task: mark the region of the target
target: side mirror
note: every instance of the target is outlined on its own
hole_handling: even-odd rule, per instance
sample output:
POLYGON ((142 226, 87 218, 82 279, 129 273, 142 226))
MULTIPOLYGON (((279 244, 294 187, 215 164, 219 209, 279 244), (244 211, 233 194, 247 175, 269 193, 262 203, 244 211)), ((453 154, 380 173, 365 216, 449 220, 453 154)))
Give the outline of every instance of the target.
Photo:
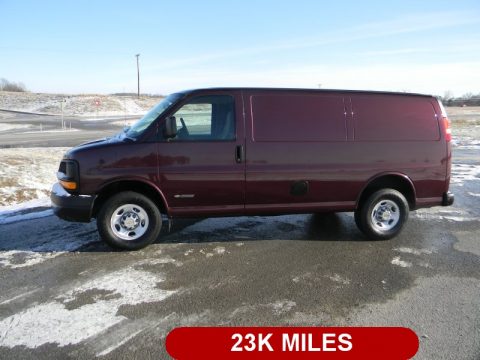
POLYGON ((166 118, 165 125, 164 134, 165 138, 174 138, 177 134, 177 125, 175 116, 170 116, 166 118))

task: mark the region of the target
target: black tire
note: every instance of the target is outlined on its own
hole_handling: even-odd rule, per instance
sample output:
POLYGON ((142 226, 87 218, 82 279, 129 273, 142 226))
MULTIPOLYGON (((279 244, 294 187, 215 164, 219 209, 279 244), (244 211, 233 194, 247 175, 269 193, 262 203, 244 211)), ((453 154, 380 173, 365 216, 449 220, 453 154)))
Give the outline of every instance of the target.
POLYGON ((135 250, 143 248, 154 242, 159 236, 162 224, 161 214, 157 206, 147 197, 139 193, 130 191, 126 191, 114 195, 105 202, 98 213, 97 220, 97 228, 102 239, 111 246, 119 249, 128 250, 135 250))
POLYGON ((403 194, 396 190, 392 189, 382 189, 372 194, 361 206, 357 211, 356 221, 360 223, 359 229, 370 239, 375 240, 385 240, 393 238, 400 233, 408 218, 409 212, 409 205, 403 194))
POLYGON ((363 227, 361 221, 361 212, 359 207, 354 213, 354 217, 355 223, 358 229, 363 232, 363 227))

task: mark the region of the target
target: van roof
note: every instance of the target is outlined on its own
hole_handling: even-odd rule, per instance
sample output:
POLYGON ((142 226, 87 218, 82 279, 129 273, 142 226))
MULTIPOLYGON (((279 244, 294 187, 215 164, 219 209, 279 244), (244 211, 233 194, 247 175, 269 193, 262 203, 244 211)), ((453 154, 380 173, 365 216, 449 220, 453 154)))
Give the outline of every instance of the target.
POLYGON ((365 90, 357 90, 335 89, 320 89, 298 88, 279 88, 257 87, 214 87, 210 88, 203 88, 191 89, 183 91, 179 91, 179 93, 188 94, 206 90, 213 91, 229 91, 233 90, 264 91, 279 91, 298 92, 341 93, 373 94, 394 95, 410 96, 433 97, 433 95, 416 93, 404 92, 377 91, 365 90))

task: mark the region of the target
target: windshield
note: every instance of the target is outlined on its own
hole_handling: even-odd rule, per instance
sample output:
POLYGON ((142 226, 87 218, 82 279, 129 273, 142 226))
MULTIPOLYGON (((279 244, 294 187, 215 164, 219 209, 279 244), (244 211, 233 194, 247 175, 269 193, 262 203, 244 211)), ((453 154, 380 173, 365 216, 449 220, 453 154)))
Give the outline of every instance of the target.
POLYGON ((158 104, 151 109, 140 119, 127 130, 125 134, 127 137, 135 139, 140 135, 164 112, 168 109, 178 100, 184 95, 180 93, 175 93, 177 94, 172 94, 165 98, 158 104))

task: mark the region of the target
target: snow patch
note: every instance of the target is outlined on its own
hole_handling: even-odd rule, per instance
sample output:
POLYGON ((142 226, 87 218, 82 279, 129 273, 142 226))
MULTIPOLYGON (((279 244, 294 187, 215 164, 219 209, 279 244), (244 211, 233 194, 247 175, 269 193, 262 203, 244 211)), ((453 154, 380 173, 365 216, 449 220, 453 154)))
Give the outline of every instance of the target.
POLYGON ((5 131, 12 130, 29 128, 30 126, 31 125, 24 124, 6 123, 0 123, 0 132, 5 131))
POLYGON ((456 185, 462 186, 465 181, 469 181, 480 180, 480 165, 464 164, 453 164, 451 172, 451 183, 456 185))
POLYGON ((13 215, 9 216, 4 215, 0 215, 0 225, 7 224, 15 222, 28 220, 46 217, 54 215, 53 214, 53 210, 51 209, 50 209, 42 211, 26 213, 26 214, 13 215))
MULTIPOLYGON (((28 267, 39 264, 57 257, 67 252, 75 251, 88 244, 98 241, 97 233, 94 228, 95 224, 91 223, 84 226, 69 230, 71 237, 65 238, 64 232, 60 229, 51 232, 49 240, 47 241, 41 237, 27 237, 12 238, 7 241, 0 241, 0 268, 4 267, 13 269, 28 267)), ((26 219, 34 219, 46 215, 50 216, 52 213, 52 209, 43 211, 20 214, 14 212, 4 211, 0 216, 0 223, 4 224, 10 222, 26 219)), ((21 206, 12 206, 13 209, 24 208, 21 206)), ((22 226, 21 224, 11 226, 22 226)))
POLYGON ((32 289, 34 290, 30 290, 23 293, 21 293, 15 296, 2 301, 1 303, 0 301, 0 306, 3 305, 5 305, 16 301, 17 300, 21 299, 39 291, 39 289, 32 289))
POLYGON ((472 221, 476 221, 478 219, 473 216, 466 211, 462 209, 458 209, 452 208, 445 210, 440 210, 437 208, 429 208, 427 209, 419 209, 414 212, 414 216, 420 219, 425 220, 448 220, 458 222, 472 221))
POLYGON ((412 263, 405 261, 401 260, 399 256, 392 258, 391 264, 406 268, 412 266, 412 263))
POLYGON ((167 256, 162 258, 145 259, 140 261, 135 264, 138 265, 150 265, 169 264, 174 264, 177 266, 181 266, 184 264, 180 262, 169 256, 167 256))
POLYGON ((225 253, 226 251, 227 250, 223 247, 219 246, 217 248, 216 246, 213 250, 216 254, 221 255, 225 253))
POLYGON ((53 343, 62 346, 77 344, 104 331, 122 321, 128 320, 125 316, 116 314, 121 306, 162 301, 177 292, 158 289, 157 284, 165 279, 146 271, 142 271, 130 267, 86 281, 81 285, 70 290, 51 301, 32 306, 0 321, 0 346, 13 347, 22 345, 32 349, 44 344, 53 343), (76 306, 75 302, 81 302, 82 297, 88 296, 93 297, 94 302, 76 306))
POLYGON ((350 283, 350 279, 343 277, 340 275, 336 273, 332 276, 324 276, 334 282, 339 283, 345 285, 349 285, 350 283))
POLYGON ((63 133, 68 132, 81 131, 78 129, 74 129, 76 128, 70 129, 66 128, 68 129, 58 129, 48 130, 34 131, 30 131, 22 132, 22 134, 26 134, 39 133, 39 132, 44 133, 63 133))
POLYGON ((51 203, 50 198, 42 198, 40 199, 36 199, 16 204, 10 205, 0 206, 0 218, 3 216, 8 216, 14 213, 34 208, 43 207, 51 207, 51 203))
POLYGON ((61 252, 49 252, 47 253, 27 251, 13 250, 8 251, 4 251, 0 252, 0 266, 13 269, 27 267, 37 265, 46 261, 54 258, 62 254, 61 252))
POLYGON ((428 262, 422 261, 420 261, 416 264, 418 265, 425 268, 431 268, 431 266, 428 262))
POLYGON ((202 248, 199 252, 204 255, 208 258, 212 257, 215 255, 222 255, 226 253, 228 253, 225 248, 226 247, 218 246, 211 251, 213 252, 209 252, 203 249, 202 248))
POLYGON ((276 315, 280 315, 290 311, 291 310, 297 305, 296 302, 288 300, 280 300, 268 305, 267 306, 271 307, 276 315))
POLYGON ((393 250, 398 252, 416 255, 418 256, 424 254, 432 254, 432 252, 431 250, 423 249, 417 249, 405 247, 400 247, 398 248, 394 248, 393 250))
POLYGON ((48 198, 52 186, 56 181, 56 174, 61 159, 67 148, 5 148, 0 150, 0 185, 0 206, 12 205, 35 199, 39 199, 48 198))
POLYGON ((0 92, 0 102, 2 109, 47 114, 60 114, 62 113, 66 116, 110 116, 133 115, 142 115, 151 108, 162 100, 162 97, 152 96, 142 96, 139 98, 135 96, 95 95, 72 95, 58 94, 26 93, 4 92, 0 92), (100 102, 98 106, 95 104, 98 99, 100 102))
POLYGON ((311 272, 307 272, 303 274, 301 274, 292 278, 292 281, 295 283, 299 283, 303 281, 309 280, 313 280, 314 282, 315 278, 314 276, 311 272))
POLYGON ((459 140, 457 140, 455 144, 453 144, 456 148, 461 149, 475 150, 480 149, 480 140, 474 140, 471 138, 467 137, 459 140))

